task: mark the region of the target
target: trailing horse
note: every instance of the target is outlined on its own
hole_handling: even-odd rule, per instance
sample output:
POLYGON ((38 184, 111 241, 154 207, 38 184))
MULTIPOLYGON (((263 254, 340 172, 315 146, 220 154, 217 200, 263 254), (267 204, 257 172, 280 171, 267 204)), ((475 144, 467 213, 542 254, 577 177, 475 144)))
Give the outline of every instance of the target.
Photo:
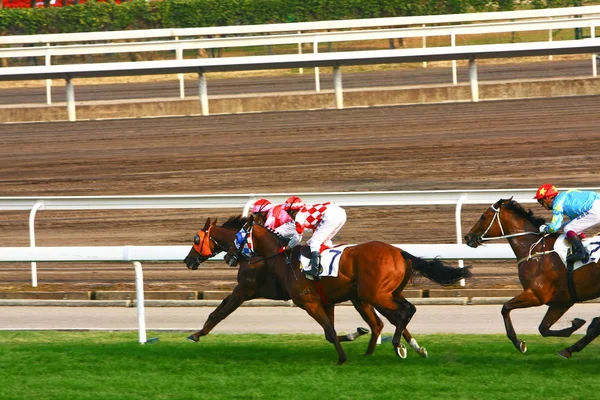
MULTIPOLYGON (((290 257, 280 251, 282 247, 282 238, 262 225, 253 224, 249 221, 245 229, 247 236, 246 241, 250 240, 253 245, 254 253, 263 257, 266 267, 286 289, 293 302, 303 309, 323 327, 326 339, 335 346, 338 356, 338 365, 346 362, 346 356, 336 335, 332 310, 334 304, 349 300, 356 304, 370 304, 396 327, 392 342, 397 355, 402 356, 400 338, 410 320, 416 311, 415 307, 402 296, 401 292, 412 278, 420 274, 440 284, 451 284, 471 275, 468 268, 454 268, 438 260, 428 261, 410 254, 386 243, 374 241, 346 248, 340 257, 338 277, 323 277, 316 283, 306 278, 300 271, 299 258, 300 246, 293 249, 290 257)), ((243 246, 237 247, 233 244, 224 259, 231 265, 247 257, 243 253, 243 246)), ((369 346, 368 354, 372 353, 375 345, 373 338, 369 346)))
MULTIPOLYGON (((255 257, 241 263, 238 271, 237 280, 238 284, 232 291, 209 316, 202 329, 189 336, 188 339, 197 342, 199 338, 210 333, 215 326, 233 312, 246 301, 257 298, 265 298, 275 300, 289 300, 290 297, 286 289, 266 266, 262 257, 255 257)), ((204 226, 194 238, 194 244, 183 261, 189 269, 196 270, 200 264, 213 257, 219 252, 227 250, 234 242, 236 234, 247 222, 247 218, 239 216, 230 217, 222 226, 218 226, 208 218, 204 226)), ((379 336, 383 327, 383 323, 377 315, 373 307, 366 303, 354 302, 354 307, 369 326, 371 331, 371 338, 368 349, 366 354, 372 354, 379 336)), ((414 350, 423 357, 427 357, 427 351, 414 340, 408 331, 405 331, 405 338, 414 350)), ((357 328, 357 332, 339 336, 339 341, 352 341, 370 331, 364 328, 357 328)), ((334 312, 333 306, 329 311, 333 320, 334 312)), ((402 355, 406 357, 406 351, 402 355)))
MULTIPOLYGON (((472 247, 477 247, 486 241, 497 239, 507 239, 517 258, 518 275, 524 291, 504 304, 501 311, 508 337, 520 352, 525 353, 527 349, 526 343, 518 339, 510 318, 510 311, 517 309, 546 305, 550 306, 538 328, 542 336, 568 337, 586 323, 583 319, 573 319, 570 327, 559 330, 550 329, 576 302, 594 299, 600 297, 600 269, 598 264, 594 262, 577 269, 570 274, 554 248, 555 243, 559 235, 556 233, 548 235, 539 233, 539 227, 545 222, 543 218, 534 216, 531 210, 527 211, 518 203, 512 199, 501 199, 487 209, 465 237, 466 244, 472 247)), ((569 359, 573 352, 580 351, 600 334, 600 317, 595 317, 590 324, 584 337, 572 346, 560 351, 560 355, 569 359)))

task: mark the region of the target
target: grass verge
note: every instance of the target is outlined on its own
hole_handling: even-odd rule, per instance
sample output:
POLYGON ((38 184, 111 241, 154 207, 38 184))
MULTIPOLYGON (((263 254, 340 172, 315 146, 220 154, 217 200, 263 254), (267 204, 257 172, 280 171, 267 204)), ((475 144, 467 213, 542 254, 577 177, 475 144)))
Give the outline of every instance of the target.
POLYGON ((366 337, 343 345, 349 360, 344 366, 335 366, 337 356, 332 346, 319 335, 240 335, 218 334, 209 335, 196 344, 186 341, 186 333, 172 333, 148 334, 160 338, 158 343, 138 345, 136 332, 0 332, 0 399, 246 399, 450 399, 595 399, 597 377, 596 366, 600 350, 596 343, 567 361, 557 356, 557 351, 573 343, 578 337, 565 339, 545 338, 535 335, 523 335, 530 348, 526 355, 518 353, 504 335, 420 335, 419 340, 429 351, 430 359, 420 358, 411 350, 406 360, 395 357, 390 343, 380 344, 372 357, 363 357, 367 342, 366 337))

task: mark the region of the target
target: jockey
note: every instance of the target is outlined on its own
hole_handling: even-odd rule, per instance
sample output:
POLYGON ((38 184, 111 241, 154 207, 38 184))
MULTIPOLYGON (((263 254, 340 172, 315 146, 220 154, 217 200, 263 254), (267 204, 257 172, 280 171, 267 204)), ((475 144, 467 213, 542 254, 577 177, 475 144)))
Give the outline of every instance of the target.
POLYGON ((345 210, 333 203, 329 202, 306 205, 299 197, 293 196, 286 200, 283 206, 288 213, 295 220, 295 228, 301 239, 302 235, 306 229, 312 230, 313 234, 307 243, 310 247, 311 253, 311 260, 309 265, 312 269, 306 272, 316 278, 319 275, 320 263, 320 252, 325 247, 332 247, 333 244, 331 240, 338 232, 346 222, 346 215, 345 210))
POLYGON ((264 226, 284 237, 290 239, 290 241, 287 247, 288 249, 293 247, 300 243, 301 237, 296 231, 295 226, 295 222, 289 214, 283 210, 283 204, 273 205, 268 199, 260 199, 255 202, 251 211, 253 214, 261 216, 264 226))
POLYGON ((258 200, 254 203, 254 204, 251 210, 252 214, 257 215, 261 217, 263 222, 267 220, 269 211, 273 209, 274 205, 268 200, 263 198, 258 200))
POLYGON ((540 232, 552 233, 558 231, 563 224, 563 215, 567 215, 570 221, 564 225, 563 229, 566 234, 567 240, 572 247, 571 253, 567 258, 567 262, 581 260, 585 263, 588 261, 589 257, 583 245, 579 236, 585 238, 584 230, 600 224, 600 194, 593 191, 589 191, 569 190, 565 192, 559 193, 553 185, 545 184, 539 187, 534 198, 545 208, 553 211, 553 216, 551 222, 547 225, 540 226, 540 232))

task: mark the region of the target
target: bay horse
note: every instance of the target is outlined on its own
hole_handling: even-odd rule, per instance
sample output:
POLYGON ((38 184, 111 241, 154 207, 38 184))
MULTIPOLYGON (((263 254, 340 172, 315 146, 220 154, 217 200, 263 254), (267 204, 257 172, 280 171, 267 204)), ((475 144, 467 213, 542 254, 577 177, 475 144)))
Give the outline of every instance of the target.
MULTIPOLYGON (((262 257, 255 257, 247 261, 240 263, 237 278, 238 283, 232 291, 209 316, 202 329, 189 336, 189 340, 198 342, 199 338, 210 333, 215 326, 233 312, 246 301, 257 298, 265 298, 275 300, 290 300, 290 296, 285 289, 265 265, 262 257)), ((212 223, 209 217, 204 226, 194 238, 194 243, 184 261, 188 269, 197 270, 200 264, 213 257, 221 251, 225 251, 233 244, 236 234, 247 222, 247 217, 233 216, 221 226, 216 225, 216 219, 212 223)), ((354 307, 369 326, 371 331, 371 338, 366 354, 372 354, 378 338, 384 325, 368 303, 354 302, 354 307)), ((342 335, 338 338, 340 342, 352 341, 370 331, 364 328, 357 328, 356 332, 342 335)), ((424 347, 420 347, 407 330, 404 337, 416 352, 423 357, 427 357, 427 351, 424 347)), ((333 320, 334 314, 333 307, 330 311, 333 320)))
MULTIPOLYGON (((338 354, 338 365, 343 364, 347 358, 334 329, 333 308, 335 304, 349 300, 354 304, 368 304, 373 307, 396 327, 392 342, 396 354, 403 359, 400 338, 416 310, 415 306, 403 297, 401 292, 409 281, 417 275, 422 275, 440 284, 451 284, 471 276, 469 268, 455 268, 445 264, 438 260, 428 261, 412 255, 389 244, 377 241, 368 242, 346 248, 340 257, 338 277, 323 277, 316 282, 306 278, 300 269, 299 255, 302 246, 293 247, 290 257, 280 249, 288 241, 262 225, 253 224, 251 217, 244 229, 247 235, 244 241, 251 240, 255 255, 262 256, 265 264, 269 270, 286 289, 294 304, 303 309, 323 327, 326 339, 333 344, 338 354)), ((225 260, 230 265, 234 265, 239 261, 248 257, 240 250, 244 247, 233 244, 228 250, 225 260)), ((375 344, 373 336, 369 345, 368 354, 372 354, 375 344)), ((379 333, 383 327, 378 327, 379 333)))
MULTIPOLYGON (((539 226, 545 223, 543 218, 534 216, 531 210, 526 211, 517 201, 511 199, 501 199, 488 208, 464 238, 467 245, 476 248, 486 241, 496 239, 507 239, 517 258, 518 275, 523 288, 521 293, 504 304, 501 310, 508 338, 521 353, 525 353, 527 349, 526 343, 518 339, 511 321, 510 314, 511 310, 545 305, 549 307, 539 326, 539 332, 544 336, 568 337, 585 324, 584 320, 577 318, 572 321, 570 327, 558 330, 549 329, 577 302, 594 299, 600 297, 600 268, 595 262, 579 268, 573 272, 573 282, 576 295, 574 299, 568 286, 567 270, 557 253, 553 249, 559 233, 545 234, 539 233, 539 226)), ((560 351, 559 355, 569 359, 573 352, 580 351, 600 334, 600 317, 595 317, 591 322, 584 337, 573 345, 560 351)))

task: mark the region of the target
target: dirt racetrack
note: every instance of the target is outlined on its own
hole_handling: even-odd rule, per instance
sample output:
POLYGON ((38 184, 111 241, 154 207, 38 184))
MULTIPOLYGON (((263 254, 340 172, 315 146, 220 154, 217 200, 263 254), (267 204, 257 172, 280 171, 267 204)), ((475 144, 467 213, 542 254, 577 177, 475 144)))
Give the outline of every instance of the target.
MULTIPOLYGON (((216 116, 52 123, 7 124, 0 126, 0 196, 191 194, 456 189, 488 189, 533 188, 547 181, 561 187, 599 187, 598 175, 600 140, 600 97, 583 97, 296 112, 216 116)), ((36 219, 37 246, 80 245, 187 245, 207 217, 227 218, 241 210, 142 210, 138 211, 40 211, 36 219)), ((454 206, 410 207, 348 208, 348 221, 337 237, 338 242, 356 243, 375 239, 393 243, 455 243, 454 206)), ((129 265, 87 265, 38 264, 39 290, 133 289, 133 271, 129 265)), ((236 270, 219 263, 210 263, 197 271, 190 271, 182 264, 148 264, 144 265, 147 289, 229 289, 234 286, 236 270)), ((466 287, 519 287, 515 263, 476 263, 466 287)), ((28 212, 0 212, 0 239, 3 246, 28 246, 28 212)), ((10 265, 0 268, 0 290, 30 290, 29 265, 10 265)), ((468 231, 485 207, 467 205, 463 210, 463 231, 468 231)), ((435 287, 424 279, 410 287, 435 287)), ((532 207, 537 214, 549 215, 539 207, 532 207)))

